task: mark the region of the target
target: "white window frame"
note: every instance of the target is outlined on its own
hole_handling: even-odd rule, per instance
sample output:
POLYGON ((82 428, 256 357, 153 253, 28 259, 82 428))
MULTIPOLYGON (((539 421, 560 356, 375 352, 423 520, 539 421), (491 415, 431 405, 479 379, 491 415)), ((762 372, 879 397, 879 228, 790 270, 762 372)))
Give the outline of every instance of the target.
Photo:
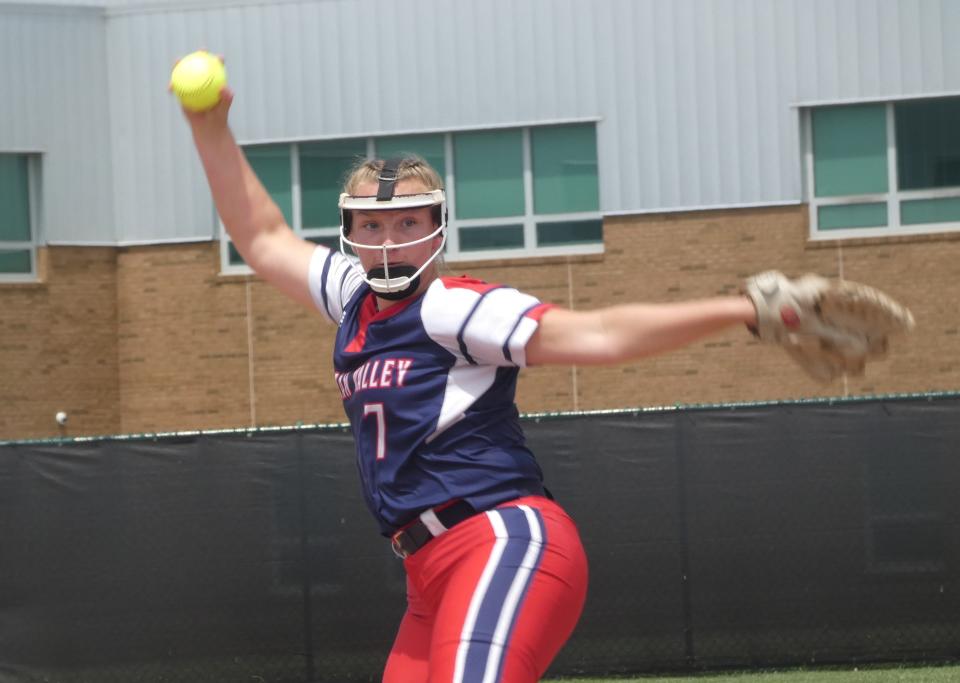
MULTIPOLYGON (((589 118, 451 130, 416 131, 365 136, 367 158, 375 158, 375 138, 411 135, 443 135, 445 170, 444 182, 447 189, 447 206, 450 217, 444 261, 449 262, 478 261, 592 254, 604 253, 604 243, 536 247, 536 228, 539 223, 595 220, 603 222, 603 214, 599 206, 596 211, 555 214, 534 214, 532 140, 531 129, 555 125, 592 124, 596 126, 599 118, 589 118), (522 134, 523 179, 525 203, 524 214, 520 216, 470 219, 457 219, 455 209, 456 201, 454 165, 454 136, 459 133, 468 133, 483 130, 511 130, 520 129, 522 134), (523 225, 524 246, 519 248, 464 251, 460 250, 460 230, 474 227, 523 225)), ((304 229, 302 225, 300 193, 299 143, 322 142, 345 138, 315 139, 245 142, 241 145, 288 144, 290 148, 293 231, 303 238, 339 236, 339 226, 304 229)), ((230 240, 221 221, 218 221, 220 239, 221 275, 250 275, 253 271, 247 265, 230 264, 228 247, 230 240)))
MULTIPOLYGON (((291 198, 292 224, 291 229, 302 238, 339 236, 339 226, 331 228, 312 228, 304 229, 302 225, 301 206, 302 206, 299 155, 299 142, 289 143, 290 154, 291 198)), ((218 218, 218 227, 220 238, 221 275, 248 275, 253 273, 252 267, 242 264, 231 264, 229 258, 229 245, 231 241, 222 222, 218 218)), ((371 144, 368 139, 367 146, 367 156, 371 157, 371 144)))
POLYGON ((6 241, 0 242, 0 247, 4 250, 28 250, 30 255, 31 269, 29 273, 0 273, 0 284, 13 283, 29 283, 38 281, 37 248, 39 244, 40 212, 40 181, 41 153, 37 151, 7 150, 0 150, 5 155, 25 156, 27 160, 27 176, 30 237, 30 241, 6 241))
MULTIPOLYGON (((929 223, 914 225, 901 225, 900 220, 900 202, 918 199, 960 198, 960 187, 904 191, 899 189, 898 180, 895 115, 894 101, 884 101, 887 148, 888 192, 834 197, 815 197, 815 183, 812 117, 817 105, 802 108, 803 152, 805 168, 805 193, 809 208, 809 240, 821 241, 913 235, 960 231, 960 222, 929 223), (848 205, 865 203, 885 203, 887 207, 887 225, 870 227, 838 229, 820 231, 818 224, 818 208, 825 206, 848 205)), ((879 103, 874 100, 866 100, 862 102, 844 102, 843 104, 879 103)))

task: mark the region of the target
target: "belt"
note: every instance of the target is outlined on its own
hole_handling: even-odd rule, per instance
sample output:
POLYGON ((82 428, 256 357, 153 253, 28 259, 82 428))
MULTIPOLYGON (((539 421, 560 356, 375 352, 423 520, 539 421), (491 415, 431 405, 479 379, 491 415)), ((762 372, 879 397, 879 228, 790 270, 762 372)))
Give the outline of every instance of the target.
POLYGON ((432 508, 424 511, 414 521, 398 531, 391 538, 391 543, 394 553, 402 559, 408 557, 427 544, 430 540, 456 525, 477 514, 479 512, 465 501, 460 500, 445 506, 432 508))

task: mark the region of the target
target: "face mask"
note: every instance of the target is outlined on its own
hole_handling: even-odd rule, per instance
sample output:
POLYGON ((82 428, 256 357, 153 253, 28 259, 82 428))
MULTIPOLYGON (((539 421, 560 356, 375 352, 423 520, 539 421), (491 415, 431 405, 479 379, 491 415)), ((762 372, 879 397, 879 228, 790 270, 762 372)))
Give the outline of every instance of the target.
POLYGON ((341 250, 347 255, 349 247, 358 252, 364 249, 381 251, 384 264, 389 262, 389 250, 412 246, 441 236, 441 242, 428 260, 417 269, 410 266, 374 267, 362 277, 378 295, 389 300, 403 299, 417 290, 422 272, 442 253, 446 240, 446 229, 447 216, 444 190, 439 189, 417 194, 405 195, 396 195, 395 191, 404 158, 391 158, 383 162, 378 178, 378 187, 376 196, 354 196, 344 193, 340 195, 339 204, 341 218, 340 235, 341 250), (430 207, 439 215, 438 225, 432 234, 408 243, 380 246, 360 244, 349 239, 352 210, 370 211, 430 207))
POLYGON ((383 262, 389 262, 391 250, 409 247, 440 237, 440 243, 433 253, 419 269, 410 270, 400 269, 402 267, 386 268, 380 267, 363 274, 364 279, 376 293, 390 299, 392 295, 403 292, 399 298, 410 295, 407 290, 416 290, 416 285, 411 286, 412 282, 443 252, 446 240, 446 212, 445 199, 443 189, 420 194, 395 196, 392 200, 384 202, 374 197, 358 197, 342 194, 340 198, 341 222, 340 240, 341 250, 344 254, 350 256, 352 251, 360 252, 362 250, 381 252, 383 262), (441 218, 441 222, 431 234, 408 243, 378 246, 361 244, 350 239, 351 210, 375 211, 402 208, 416 208, 425 206, 438 207, 441 218))

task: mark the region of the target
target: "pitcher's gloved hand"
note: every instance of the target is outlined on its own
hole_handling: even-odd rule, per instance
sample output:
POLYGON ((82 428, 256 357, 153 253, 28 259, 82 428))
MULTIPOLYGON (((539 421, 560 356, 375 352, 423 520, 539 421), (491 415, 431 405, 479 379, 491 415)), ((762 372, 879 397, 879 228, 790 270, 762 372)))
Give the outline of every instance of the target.
POLYGON ((746 280, 743 292, 752 300, 757 312, 757 326, 750 329, 761 341, 778 344, 810 375, 821 382, 830 382, 844 373, 862 376, 867 360, 884 356, 888 348, 889 335, 910 331, 915 325, 913 316, 908 309, 884 293, 869 286, 847 281, 831 281, 812 273, 793 280, 776 271, 765 271, 746 280))

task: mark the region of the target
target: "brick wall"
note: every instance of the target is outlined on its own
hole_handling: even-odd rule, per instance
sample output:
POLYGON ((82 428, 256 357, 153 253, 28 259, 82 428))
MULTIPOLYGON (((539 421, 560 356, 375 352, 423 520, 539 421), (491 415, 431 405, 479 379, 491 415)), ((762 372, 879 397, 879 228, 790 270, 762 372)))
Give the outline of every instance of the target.
POLYGON ((119 249, 117 262, 118 304, 117 346, 120 393, 121 428, 125 433, 151 431, 233 427, 249 425, 247 317, 244 287, 219 278, 219 253, 214 243, 200 243, 119 249))
POLYGON ((39 249, 38 264, 42 282, 37 283, 0 285, 0 439, 118 432, 121 428, 117 360, 117 309, 116 250, 109 248, 60 248, 39 249), (67 425, 58 427, 54 414, 62 410, 68 413, 67 425))
MULTIPOLYGON (((333 380, 331 362, 333 327, 255 278, 219 276, 219 249, 213 243, 117 249, 50 248, 46 282, 36 285, 0 286, 0 371, 5 379, 0 390, 0 439, 58 435, 52 414, 66 402, 72 415, 68 431, 73 434, 177 430, 344 421, 333 380)), ((795 276, 807 271, 874 283, 911 306, 919 322, 916 334, 895 341, 892 358, 869 366, 866 376, 825 387, 805 378, 779 350, 759 345, 741 328, 732 329, 671 354, 613 368, 532 368, 522 372, 517 401, 522 411, 532 412, 960 389, 960 364, 957 360, 960 311, 960 235, 836 243, 808 243, 805 206, 709 211, 610 218, 605 221, 605 255, 449 265, 448 270, 518 287, 548 301, 580 309, 633 301, 670 301, 734 293, 745 276, 773 266, 795 276)))
POLYGON ((758 271, 774 267, 794 276, 810 271, 832 276, 876 284, 907 304, 919 319, 917 333, 894 341, 894 354, 887 360, 870 364, 865 377, 824 387, 800 374, 780 350, 760 345, 741 329, 732 329, 675 353, 619 368, 593 369, 579 373, 580 406, 593 408, 684 403, 786 399, 790 398, 959 389, 956 328, 960 320, 960 280, 956 263, 960 250, 958 237, 923 238, 882 243, 809 244, 807 240, 807 222, 805 206, 735 211, 698 212, 611 219, 606 224, 607 261, 602 268, 577 267, 573 276, 574 302, 578 308, 631 299, 662 301, 735 293, 742 279, 758 271))

